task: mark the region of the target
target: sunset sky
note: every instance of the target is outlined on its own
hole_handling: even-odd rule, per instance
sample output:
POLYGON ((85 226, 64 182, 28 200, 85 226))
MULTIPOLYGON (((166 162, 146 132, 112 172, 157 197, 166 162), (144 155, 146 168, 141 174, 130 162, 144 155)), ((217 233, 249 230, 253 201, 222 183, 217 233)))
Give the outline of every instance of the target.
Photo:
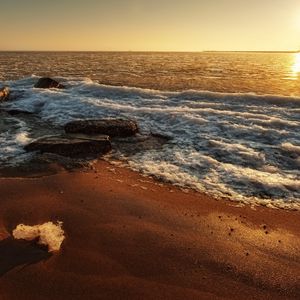
POLYGON ((0 31, 1 37, 0 50, 98 50, 109 51, 113 50, 124 51, 191 51, 214 50, 293 50, 300 49, 300 0, 150 0, 22 0, 0 0, 1 8, 1 24, 0 31))

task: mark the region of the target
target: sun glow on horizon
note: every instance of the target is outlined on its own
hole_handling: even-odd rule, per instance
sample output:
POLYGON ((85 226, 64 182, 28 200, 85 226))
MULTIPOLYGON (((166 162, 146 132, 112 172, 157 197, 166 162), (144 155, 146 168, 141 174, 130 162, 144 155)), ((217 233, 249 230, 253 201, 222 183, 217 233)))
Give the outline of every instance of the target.
POLYGON ((113 0, 109 1, 101 0, 74 0, 46 1, 28 0, 24 1, 16 0, 6 0, 1 3, 1 9, 6 12, 2 16, 2 23, 10 25, 0 27, 0 34, 5 37, 5 42, 0 45, 0 50, 55 51, 198 51, 208 50, 223 51, 290 51, 299 48, 300 23, 299 12, 299 0, 276 1, 272 0, 254 0, 250 1, 232 0, 218 0, 214 1, 204 0, 113 0))
POLYGON ((292 74, 294 78, 297 78, 299 76, 300 72, 300 53, 296 53, 295 55, 294 62, 292 66, 292 74))

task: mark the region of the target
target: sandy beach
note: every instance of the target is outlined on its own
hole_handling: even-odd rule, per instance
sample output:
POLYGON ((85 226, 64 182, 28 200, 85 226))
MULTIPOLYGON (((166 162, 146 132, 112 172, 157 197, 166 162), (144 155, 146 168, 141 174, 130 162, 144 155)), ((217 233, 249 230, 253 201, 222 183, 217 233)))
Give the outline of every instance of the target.
POLYGON ((0 45, 0 300, 280 300, 300 300, 300 0, 278 1, 139 0, 105 1, 85 0, 37 1, 1 1, 3 41, 0 45))
POLYGON ((55 175, 32 178, 0 178, 1 210, 0 231, 0 299, 190 299, 300 299, 300 212, 248 206, 240 207, 234 202, 214 199, 192 191, 183 191, 173 186, 161 183, 124 168, 114 166, 104 161, 99 161, 93 170, 63 171, 55 175), (41 224, 49 221, 62 221, 66 236, 60 251, 52 255, 28 242, 14 241, 11 237, 12 230, 20 223, 31 225, 41 224))

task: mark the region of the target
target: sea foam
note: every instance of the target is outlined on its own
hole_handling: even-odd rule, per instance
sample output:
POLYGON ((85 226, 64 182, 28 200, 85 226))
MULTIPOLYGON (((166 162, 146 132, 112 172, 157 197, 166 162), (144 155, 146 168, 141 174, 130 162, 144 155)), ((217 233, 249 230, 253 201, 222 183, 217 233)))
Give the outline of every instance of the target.
POLYGON ((48 247, 48 251, 51 252, 59 251, 62 243, 65 238, 63 229, 62 228, 62 222, 58 222, 55 224, 51 222, 48 222, 41 225, 30 226, 22 224, 20 224, 13 230, 12 234, 15 239, 21 239, 25 240, 30 241, 37 239, 38 244, 44 245, 48 247))
MULTIPOLYGON (((265 205, 296 209, 300 209, 300 175, 299 171, 300 125, 300 98, 275 95, 258 95, 251 93, 224 93, 192 90, 177 92, 162 91, 128 87, 102 85, 88 79, 68 78, 58 78, 67 88, 63 90, 44 90, 32 88, 35 76, 24 80, 8 82, 12 89, 22 92, 22 97, 3 104, 4 108, 25 110, 34 113, 37 118, 53 130, 59 129, 66 123, 73 120, 88 118, 129 118, 137 121, 142 135, 153 133, 167 136, 171 139, 161 148, 129 153, 118 150, 113 152, 113 157, 126 160, 131 168, 182 187, 188 187, 211 194, 217 197, 224 197, 248 203, 260 203, 265 205)), ((10 133, 0 132, 0 137, 3 147, 0 151, 0 161, 4 164, 13 164, 24 155, 23 143, 38 135, 38 130, 31 124, 9 119, 13 126, 8 126, 10 133)))

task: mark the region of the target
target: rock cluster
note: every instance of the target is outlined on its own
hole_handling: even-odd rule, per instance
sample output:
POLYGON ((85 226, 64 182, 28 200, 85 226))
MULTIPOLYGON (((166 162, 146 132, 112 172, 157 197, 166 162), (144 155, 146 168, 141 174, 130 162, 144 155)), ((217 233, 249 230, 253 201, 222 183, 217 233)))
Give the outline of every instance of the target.
POLYGON ((68 123, 64 127, 66 134, 60 136, 48 137, 39 139, 24 147, 26 151, 39 151, 42 153, 53 153, 70 157, 87 157, 105 154, 111 150, 111 145, 110 138, 117 137, 127 137, 135 135, 138 131, 138 127, 135 121, 118 119, 102 119, 98 120, 81 120, 68 123))
MULTIPOLYGON (((41 153, 50 153, 72 158, 94 158, 108 153, 112 149, 111 138, 118 137, 133 137, 138 131, 137 123, 131 120, 117 119, 101 119, 91 120, 78 120, 67 123, 64 127, 65 133, 55 136, 40 137, 23 148, 28 152, 37 151, 41 153)), ((38 80, 34 86, 36 88, 66 88, 61 84, 52 78, 43 77, 38 80)), ((0 110, 13 116, 20 115, 23 117, 32 114, 31 112, 13 109, 0 110)), ((9 88, 5 87, 0 89, 0 101, 7 100, 10 93, 9 88)))

